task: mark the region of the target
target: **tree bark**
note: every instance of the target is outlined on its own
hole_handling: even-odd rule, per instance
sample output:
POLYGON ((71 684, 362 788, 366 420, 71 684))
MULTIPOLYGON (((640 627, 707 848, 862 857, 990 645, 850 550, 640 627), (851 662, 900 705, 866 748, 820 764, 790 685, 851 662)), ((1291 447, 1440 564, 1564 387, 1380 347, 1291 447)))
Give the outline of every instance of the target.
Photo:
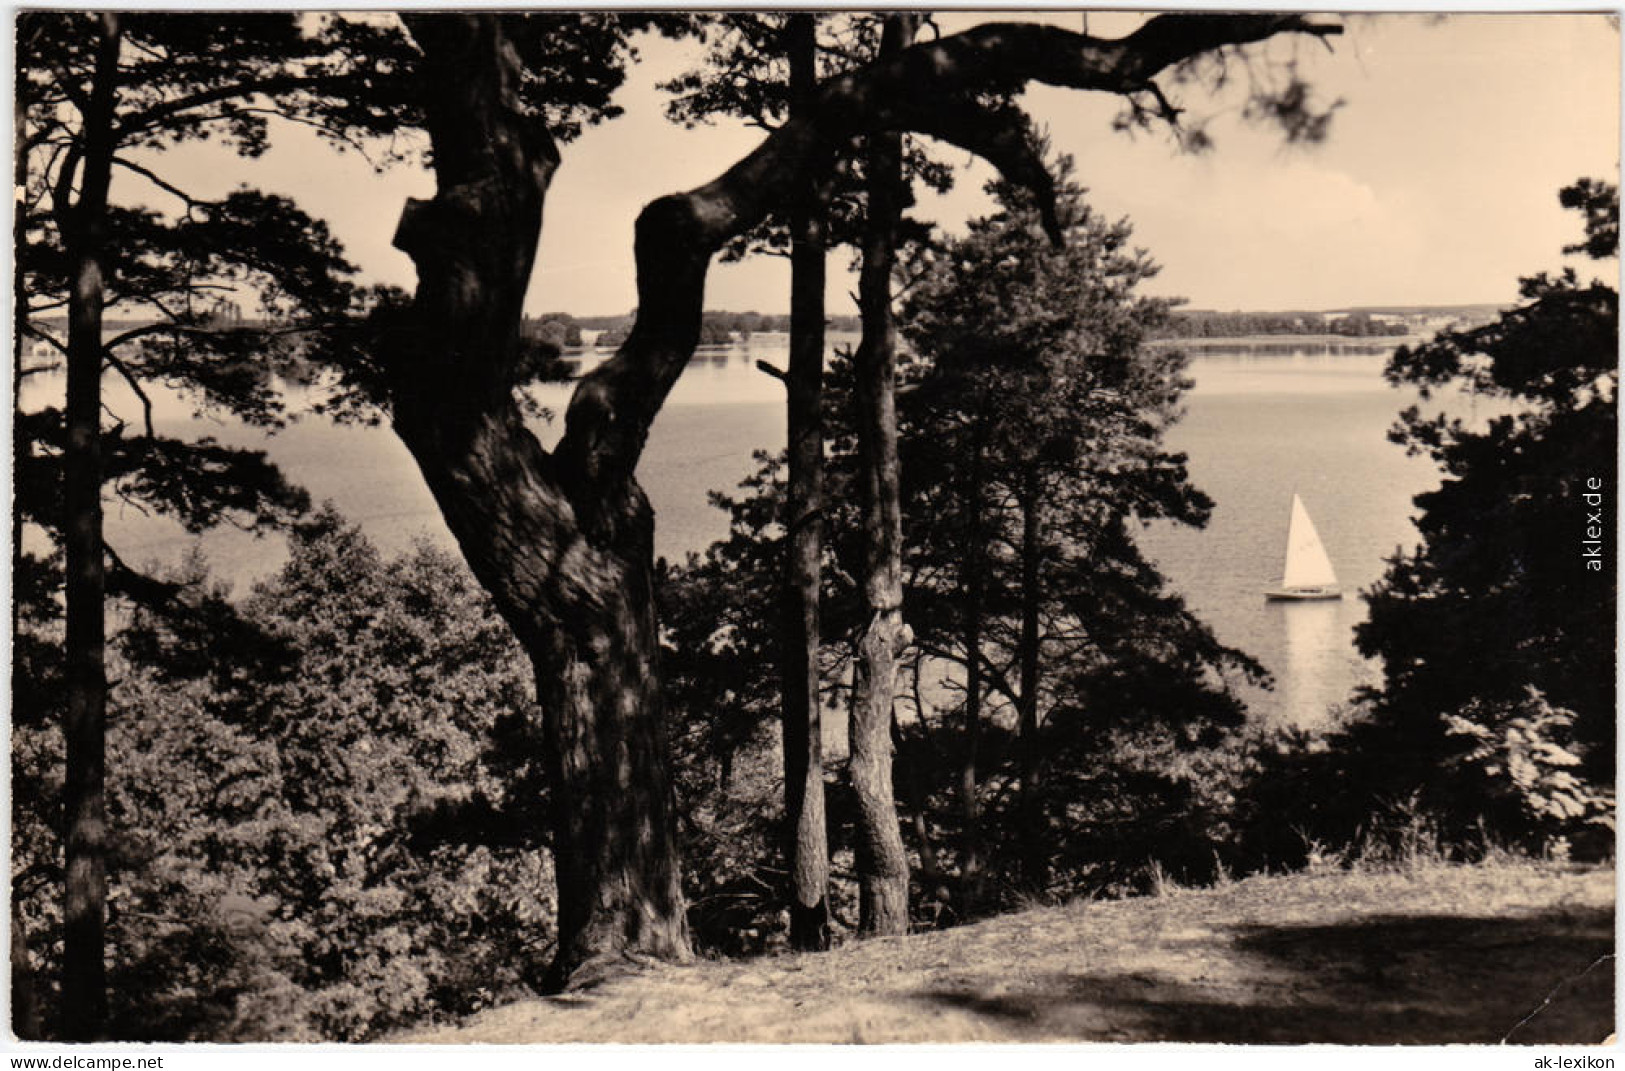
MULTIPOLYGON (((393 338, 388 361, 394 427, 415 458, 462 551, 532 659, 543 720, 552 807, 551 828, 559 903, 559 945, 546 981, 553 989, 593 981, 630 959, 688 957, 688 935, 677 860, 674 805, 658 680, 658 637, 653 609, 653 512, 627 467, 595 481, 545 451, 526 427, 510 392, 523 298, 540 229, 543 199, 559 159, 545 130, 516 106, 516 61, 494 16, 425 16, 408 20, 425 53, 426 101, 440 189, 432 202, 409 202, 395 240, 418 265, 419 285, 410 324, 393 338)), ((696 310, 688 346, 699 336, 696 310)))
POLYGON ((727 240, 792 202, 804 176, 824 174, 836 152, 857 134, 910 128, 979 153, 1038 196, 1054 236, 1053 184, 1025 135, 973 97, 981 86, 1031 80, 1118 93, 1142 92, 1156 72, 1192 54, 1287 32, 1334 33, 1299 16, 1158 16, 1130 37, 1113 42, 1046 27, 997 23, 909 49, 819 86, 816 102, 710 184, 651 202, 638 217, 635 242, 639 302, 636 323, 617 353, 580 381, 567 410, 563 436, 551 454, 527 431, 512 395, 519 326, 549 183, 560 159, 542 120, 519 105, 517 60, 495 13, 424 14, 404 16, 422 51, 423 102, 439 189, 432 201, 408 201, 394 241, 417 265, 419 281, 411 314, 381 341, 395 429, 416 460, 468 562, 534 661, 554 782, 552 792, 560 904, 559 951, 550 975, 553 985, 576 984, 631 956, 686 957, 688 944, 679 879, 652 606, 652 514, 633 474, 652 422, 698 343, 707 264, 727 240))
POLYGON ((73 275, 69 299, 64 468, 65 651, 67 686, 64 738, 65 885, 62 1033, 70 1041, 96 1041, 106 1037, 107 1001, 104 957, 106 892, 105 741, 107 688, 105 666, 105 571, 101 499, 103 467, 100 437, 104 251, 107 203, 113 152, 113 115, 121 34, 117 13, 101 14, 94 81, 83 115, 83 151, 78 198, 61 221, 73 275))
MULTIPOLYGON (((14 874, 10 885, 11 929, 10 961, 11 993, 11 1030, 22 1040, 43 1040, 39 1009, 28 947, 26 924, 19 887, 14 874)), ((13 474, 26 470, 32 446, 32 437, 15 432, 15 415, 22 413, 21 394, 24 373, 23 359, 28 318, 28 298, 26 272, 14 270, 13 295, 13 384, 14 444, 13 474)), ((14 116, 14 189, 26 190, 28 182, 28 154, 25 146, 28 127, 26 109, 19 98, 14 116)), ((24 512, 14 504, 12 519, 12 547, 13 591, 18 591, 23 550, 24 512)), ((21 600, 14 596, 11 605, 12 636, 20 635, 21 600)), ((14 232, 14 247, 21 250, 26 226, 19 217, 14 232)), ((15 826, 16 809, 13 803, 13 821, 15 826)), ((13 667, 13 682, 18 671, 13 667)), ((20 201, 18 215, 23 214, 20 201)))
POLYGON ((1042 754, 1039 739, 1038 710, 1039 703, 1042 524, 1038 482, 1029 474, 1019 495, 1022 518, 1020 618, 1018 645, 1019 698, 1018 713, 1021 783, 1019 802, 1023 881, 1031 891, 1041 891, 1048 883, 1047 825, 1042 799, 1042 754))
MULTIPOLYGON (((804 175, 788 215, 792 240, 790 349, 786 379, 787 396, 788 456, 782 670, 786 845, 790 876, 790 943, 797 950, 825 950, 830 946, 829 857, 824 787, 819 661, 824 447, 822 409, 825 309, 825 243, 824 208, 816 175, 804 175)), ((816 15, 803 12, 790 15, 786 29, 792 116, 804 116, 816 92, 816 15)))
POLYGON ((962 563, 964 602, 961 634, 966 663, 964 731, 964 756, 961 768, 960 791, 962 829, 961 876, 959 912, 962 918, 971 918, 982 900, 981 843, 978 769, 983 688, 983 670, 981 654, 985 585, 984 538, 981 507, 983 459, 983 438, 979 429, 973 440, 967 480, 968 492, 965 503, 968 513, 962 563))
MULTIPOLYGON (((900 134, 870 133, 867 145, 867 213, 859 287, 862 336, 855 357, 858 445, 865 531, 865 596, 870 617, 859 643, 858 688, 861 697, 850 727, 850 775, 859 811, 855 859, 860 885, 860 932, 882 936, 908 932, 909 870, 894 799, 891 732, 899 661, 912 639, 902 613, 901 519, 895 389, 896 357, 891 301, 891 281, 903 195, 900 134)), ((914 15, 900 14, 887 17, 879 53, 883 60, 907 48, 914 31, 914 15)))

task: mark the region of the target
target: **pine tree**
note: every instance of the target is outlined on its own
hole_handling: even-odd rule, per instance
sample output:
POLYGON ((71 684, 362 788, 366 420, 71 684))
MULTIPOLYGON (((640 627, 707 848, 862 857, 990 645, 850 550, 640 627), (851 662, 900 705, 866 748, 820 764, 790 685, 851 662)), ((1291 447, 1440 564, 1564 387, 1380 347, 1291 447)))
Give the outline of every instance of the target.
MULTIPOLYGON (((1491 834, 1539 848, 1562 832, 1579 833, 1604 816, 1615 780, 1615 596, 1607 551, 1613 533, 1617 483, 1618 298, 1612 286, 1569 269, 1522 280, 1522 302, 1482 328, 1443 332, 1426 344, 1398 349, 1385 372, 1390 382, 1433 392, 1460 388, 1501 409, 1481 425, 1410 407, 1390 434, 1394 441, 1440 465, 1442 485, 1416 497, 1421 546, 1395 558, 1368 598, 1371 618, 1356 631, 1361 653, 1381 660, 1385 676, 1365 721, 1349 733, 1350 818, 1388 801, 1411 800, 1438 820, 1454 844, 1468 841, 1482 822, 1491 834)), ((1585 241, 1564 251, 1602 259, 1618 256, 1618 190, 1607 183, 1583 180, 1561 191, 1561 202, 1586 214, 1585 241)))

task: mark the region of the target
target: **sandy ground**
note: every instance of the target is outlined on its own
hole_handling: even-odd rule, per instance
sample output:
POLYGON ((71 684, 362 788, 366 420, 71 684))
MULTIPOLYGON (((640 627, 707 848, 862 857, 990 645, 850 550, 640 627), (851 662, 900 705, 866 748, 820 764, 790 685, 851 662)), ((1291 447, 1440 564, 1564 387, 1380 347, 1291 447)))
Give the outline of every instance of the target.
POLYGON ((578 993, 495 1008, 461 1025, 393 1039, 418 1043, 713 1042, 1177 1042, 1385 1044, 1600 1043, 1614 1032, 1614 873, 1599 869, 1498 866, 1253 878, 1214 889, 1173 891, 1157 897, 1037 909, 955 929, 847 944, 829 953, 655 967, 578 993))

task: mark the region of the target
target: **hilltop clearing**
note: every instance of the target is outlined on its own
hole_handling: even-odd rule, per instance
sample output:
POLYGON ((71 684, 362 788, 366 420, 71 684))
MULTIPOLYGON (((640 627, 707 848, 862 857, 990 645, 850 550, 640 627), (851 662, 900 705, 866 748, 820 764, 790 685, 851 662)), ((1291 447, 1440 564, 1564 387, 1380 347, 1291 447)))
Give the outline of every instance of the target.
POLYGON ((395 1040, 433 1043, 700 1042, 1176 1042, 1387 1044, 1599 1043, 1614 1031, 1614 874, 1609 869, 1499 865, 1256 877, 1208 890, 1170 889, 1160 896, 1034 909, 955 929, 849 944, 830 953, 656 967, 580 992, 492 1009, 464 1024, 395 1040))

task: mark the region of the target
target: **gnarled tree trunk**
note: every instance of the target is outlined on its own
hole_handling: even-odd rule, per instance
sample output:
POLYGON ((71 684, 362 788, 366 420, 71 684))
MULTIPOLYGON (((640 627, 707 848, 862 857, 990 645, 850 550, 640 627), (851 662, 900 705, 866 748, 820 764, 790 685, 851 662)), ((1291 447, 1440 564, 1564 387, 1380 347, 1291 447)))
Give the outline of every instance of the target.
POLYGON ((625 464, 588 475, 596 454, 565 461, 546 452, 527 428, 510 392, 523 300, 541 222, 543 200, 558 159, 546 131, 516 108, 516 64, 494 17, 422 15, 408 22, 426 52, 425 76, 439 190, 434 201, 409 203, 395 240, 417 262, 420 282, 413 316, 388 353, 394 427, 416 459, 461 549, 533 661, 544 724, 559 905, 559 948, 548 979, 556 987, 593 978, 627 957, 684 958, 688 937, 677 859, 674 806, 658 682, 658 644, 652 596, 653 518, 648 502, 625 464))

